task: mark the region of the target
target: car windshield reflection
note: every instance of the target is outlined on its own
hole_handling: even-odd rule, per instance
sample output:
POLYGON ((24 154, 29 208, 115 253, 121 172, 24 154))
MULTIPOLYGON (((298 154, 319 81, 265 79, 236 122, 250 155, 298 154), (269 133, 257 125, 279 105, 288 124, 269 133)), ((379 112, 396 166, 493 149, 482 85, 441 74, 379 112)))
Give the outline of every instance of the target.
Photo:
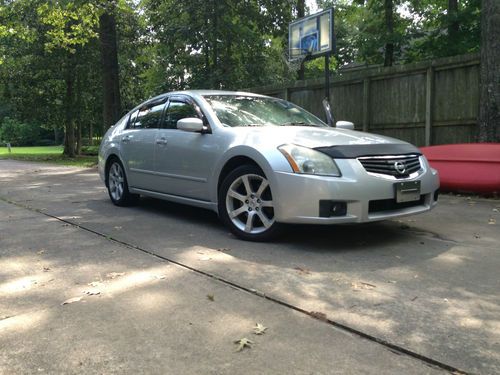
POLYGON ((207 95, 203 97, 210 104, 220 121, 225 126, 235 127, 254 126, 303 126, 328 127, 319 118, 287 101, 275 98, 229 95, 207 95))

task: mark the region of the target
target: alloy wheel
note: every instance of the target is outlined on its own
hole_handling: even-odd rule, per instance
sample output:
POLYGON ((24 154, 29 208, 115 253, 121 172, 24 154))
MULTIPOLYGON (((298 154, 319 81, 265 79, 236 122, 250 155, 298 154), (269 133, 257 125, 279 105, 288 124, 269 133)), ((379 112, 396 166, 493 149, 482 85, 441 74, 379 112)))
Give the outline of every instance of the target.
POLYGON ((275 222, 274 215, 274 207, 269 183, 265 177, 254 174, 244 174, 233 181, 227 191, 225 200, 227 213, 231 221, 237 228, 246 233, 251 234, 257 234, 262 233, 269 229, 275 222))

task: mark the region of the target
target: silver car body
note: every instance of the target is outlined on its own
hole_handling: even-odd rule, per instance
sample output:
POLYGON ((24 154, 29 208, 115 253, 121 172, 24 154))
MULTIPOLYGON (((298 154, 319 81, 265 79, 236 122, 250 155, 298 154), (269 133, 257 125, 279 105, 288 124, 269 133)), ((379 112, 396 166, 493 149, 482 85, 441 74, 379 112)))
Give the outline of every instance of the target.
POLYGON ((221 172, 230 161, 242 157, 250 159, 261 168, 268 180, 273 194, 275 220, 282 223, 305 223, 324 224, 369 222, 425 212, 437 205, 433 195, 439 187, 437 171, 431 168, 423 155, 419 156, 420 169, 406 178, 396 181, 420 181, 420 193, 423 199, 415 206, 369 212, 369 202, 376 200, 390 200, 395 198, 395 177, 386 175, 368 172, 361 163, 359 157, 334 159, 342 175, 335 177, 294 173, 288 161, 277 148, 284 144, 293 144, 313 148, 343 145, 348 146, 378 145, 387 147, 386 157, 391 157, 391 149, 397 145, 409 145, 405 142, 384 136, 349 130, 333 128, 316 128, 296 126, 226 127, 222 125, 209 103, 204 99, 205 95, 232 95, 261 96, 251 93, 202 90, 167 93, 170 97, 180 95, 191 98, 199 107, 207 119, 212 133, 204 134, 173 129, 126 129, 128 117, 132 111, 124 117, 105 134, 99 152, 99 173, 104 182, 107 161, 112 154, 118 157, 124 166, 130 192, 205 208, 218 211, 218 190, 221 172), (347 201, 347 213, 342 216, 320 217, 318 207, 320 200, 347 201))

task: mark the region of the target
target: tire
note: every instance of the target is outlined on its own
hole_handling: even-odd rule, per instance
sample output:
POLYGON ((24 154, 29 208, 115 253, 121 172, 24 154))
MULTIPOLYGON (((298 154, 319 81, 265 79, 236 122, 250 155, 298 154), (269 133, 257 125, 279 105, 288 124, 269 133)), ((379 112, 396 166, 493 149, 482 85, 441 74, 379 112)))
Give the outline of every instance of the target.
POLYGON ((125 172, 122 164, 117 158, 113 158, 110 162, 109 166, 106 173, 107 184, 108 192, 110 198, 113 204, 117 206, 129 206, 137 202, 139 195, 130 193, 129 191, 128 184, 125 172))
POLYGON ((278 236, 282 228, 282 224, 275 222, 274 205, 271 190, 267 179, 261 169, 253 165, 243 165, 233 170, 223 181, 220 187, 218 197, 218 209, 220 218, 233 234, 244 240, 251 241, 268 241, 278 236))

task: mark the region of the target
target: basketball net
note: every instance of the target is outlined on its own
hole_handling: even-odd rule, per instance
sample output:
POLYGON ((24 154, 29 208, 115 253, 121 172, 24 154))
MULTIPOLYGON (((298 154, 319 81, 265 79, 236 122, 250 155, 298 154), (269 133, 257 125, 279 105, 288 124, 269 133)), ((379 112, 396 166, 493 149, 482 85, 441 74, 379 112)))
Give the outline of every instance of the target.
POLYGON ((288 49, 284 49, 286 50, 282 53, 282 58, 285 63, 290 71, 293 72, 297 72, 301 67, 304 61, 309 57, 311 53, 309 51, 308 53, 303 55, 299 55, 298 57, 290 58, 288 49))

